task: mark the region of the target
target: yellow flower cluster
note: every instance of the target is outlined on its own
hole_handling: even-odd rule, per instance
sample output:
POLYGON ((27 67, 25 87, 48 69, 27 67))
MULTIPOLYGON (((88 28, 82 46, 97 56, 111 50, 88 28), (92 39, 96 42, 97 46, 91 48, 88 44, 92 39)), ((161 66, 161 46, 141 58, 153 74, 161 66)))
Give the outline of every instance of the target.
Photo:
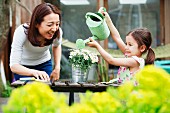
POLYGON ((98 93, 86 92, 86 94, 85 95, 81 95, 81 99, 80 103, 76 103, 71 106, 67 111, 61 112, 64 113, 112 113, 116 112, 117 109, 120 108, 121 105, 120 102, 116 101, 109 93, 105 92, 98 93))
POLYGON ((65 101, 66 99, 65 95, 62 95, 56 94, 51 90, 49 86, 44 83, 38 82, 33 82, 33 83, 25 85, 25 86, 15 89, 14 89, 8 102, 6 106, 3 106, 3 112, 6 113, 55 113, 57 109, 57 108, 61 108, 65 106, 67 106, 65 101))
POLYGON ((37 83, 29 84, 23 87, 17 89, 13 91, 9 101, 7 105, 3 107, 4 113, 170 113, 170 108, 169 110, 170 102, 170 76, 167 72, 160 68, 151 65, 146 67, 136 74, 136 78, 139 84, 136 86, 134 86, 133 82, 128 81, 118 88, 114 88, 112 87, 108 88, 106 92, 97 92, 99 93, 86 92, 85 95, 81 95, 80 103, 75 103, 71 106, 66 105, 65 97, 54 94, 48 86, 41 83, 37 83))

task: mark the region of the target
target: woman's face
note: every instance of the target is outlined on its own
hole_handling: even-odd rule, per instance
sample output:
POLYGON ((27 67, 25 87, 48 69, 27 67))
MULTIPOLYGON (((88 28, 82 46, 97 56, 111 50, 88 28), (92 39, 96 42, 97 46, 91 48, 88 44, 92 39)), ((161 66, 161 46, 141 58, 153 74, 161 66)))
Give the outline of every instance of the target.
POLYGON ((39 24, 36 26, 39 32, 39 33, 43 38, 48 39, 52 39, 52 38, 54 34, 59 28, 60 21, 59 16, 58 14, 52 13, 48 15, 47 14, 44 18, 44 21, 41 22, 41 24, 39 24))

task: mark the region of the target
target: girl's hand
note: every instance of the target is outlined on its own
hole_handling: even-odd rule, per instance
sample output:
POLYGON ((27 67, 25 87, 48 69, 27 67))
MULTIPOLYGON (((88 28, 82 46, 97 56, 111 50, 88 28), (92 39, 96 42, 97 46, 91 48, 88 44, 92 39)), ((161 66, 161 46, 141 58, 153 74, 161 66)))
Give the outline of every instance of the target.
POLYGON ((107 11, 106 13, 106 9, 105 11, 102 7, 101 10, 99 8, 99 13, 101 13, 105 18, 106 23, 109 25, 113 22, 112 21, 108 13, 107 11))
POLYGON ((98 48, 97 47, 98 43, 93 39, 91 37, 88 39, 91 41, 86 44, 90 47, 98 48))
POLYGON ((50 80, 49 76, 45 71, 33 70, 32 73, 35 78, 38 79, 49 81, 50 80))
POLYGON ((106 22, 111 19, 108 13, 106 12, 102 12, 102 13, 105 18, 106 22))
POLYGON ((108 13, 107 14, 106 9, 101 7, 98 12, 100 13, 107 18, 110 17, 108 13))
POLYGON ((60 69, 54 69, 51 74, 50 76, 50 80, 53 82, 59 79, 60 75, 60 69))

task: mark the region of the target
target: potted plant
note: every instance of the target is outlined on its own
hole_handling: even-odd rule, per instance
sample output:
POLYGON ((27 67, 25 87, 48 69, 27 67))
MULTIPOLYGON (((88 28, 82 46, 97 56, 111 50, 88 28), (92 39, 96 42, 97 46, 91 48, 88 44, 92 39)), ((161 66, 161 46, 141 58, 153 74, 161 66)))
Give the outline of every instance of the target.
POLYGON ((72 76, 73 82, 84 82, 88 79, 87 78, 88 71, 93 64, 97 64, 98 60, 98 58, 97 54, 93 53, 88 50, 82 49, 70 49, 69 61, 72 65, 72 76))

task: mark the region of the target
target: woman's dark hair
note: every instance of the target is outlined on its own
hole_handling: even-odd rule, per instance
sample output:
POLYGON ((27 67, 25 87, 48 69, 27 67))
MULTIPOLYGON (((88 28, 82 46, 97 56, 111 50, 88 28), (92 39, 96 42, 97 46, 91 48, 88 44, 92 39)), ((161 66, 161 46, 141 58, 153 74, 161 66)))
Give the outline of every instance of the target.
POLYGON ((127 34, 128 35, 130 35, 134 38, 138 45, 138 47, 142 47, 140 46, 145 45, 146 47, 146 48, 143 53, 146 53, 148 50, 147 56, 145 60, 145 64, 147 65, 148 64, 153 64, 155 59, 155 54, 151 47, 152 41, 152 37, 150 31, 146 28, 137 28, 135 29, 134 29, 127 34))
MULTIPOLYGON (((37 5, 33 11, 29 27, 28 32, 28 39, 31 43, 32 45, 36 46, 40 46, 41 44, 41 43, 38 39, 39 34, 40 36, 38 29, 36 27, 37 24, 41 24, 41 23, 46 15, 48 15, 52 13, 58 14, 59 16, 60 22, 61 20, 61 14, 59 9, 55 6, 49 3, 43 3, 38 5, 37 5)), ((45 39, 45 43, 44 46, 52 44, 52 43, 55 38, 59 38, 60 36, 59 28, 54 34, 52 38, 53 39, 47 40, 49 39, 45 39)))

